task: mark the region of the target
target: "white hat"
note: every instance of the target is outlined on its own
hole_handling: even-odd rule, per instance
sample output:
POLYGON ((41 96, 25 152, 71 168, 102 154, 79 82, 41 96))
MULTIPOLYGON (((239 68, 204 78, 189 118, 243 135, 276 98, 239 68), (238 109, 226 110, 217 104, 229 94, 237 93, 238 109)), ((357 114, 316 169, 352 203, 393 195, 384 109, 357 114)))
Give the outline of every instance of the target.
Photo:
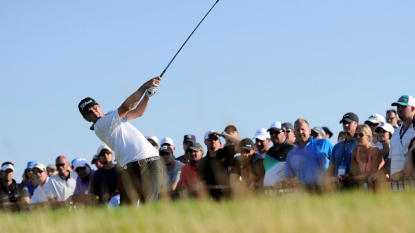
POLYGON ((2 171, 6 171, 8 169, 12 169, 10 170, 14 171, 14 166, 11 164, 6 164, 2 166, 1 169, 2 171))
POLYGON ((278 130, 282 129, 282 125, 281 122, 276 121, 272 123, 267 131, 269 131, 273 129, 277 129, 278 130))
POLYGON ((365 123, 369 122, 377 124, 378 123, 384 123, 386 122, 384 117, 376 113, 372 114, 371 116, 369 116, 368 120, 365 121, 365 123))
POLYGON ((166 143, 170 145, 170 146, 174 146, 174 143, 172 139, 168 137, 164 137, 166 138, 162 138, 160 142, 160 145, 162 145, 166 143))
POLYGON ((79 167, 85 167, 86 164, 87 166, 87 161, 83 158, 78 158, 76 159, 75 159, 73 163, 74 169, 75 170, 79 167))
POLYGON ((147 141, 148 140, 150 139, 153 140, 158 146, 158 138, 156 136, 152 135, 153 136, 146 136, 147 141))
POLYGON ((112 154, 112 150, 106 145, 102 145, 98 147, 96 156, 100 156, 99 155, 103 149, 107 149, 107 150, 111 151, 112 154))
POLYGON ((205 141, 206 140, 210 138, 208 137, 212 134, 216 134, 217 136, 218 132, 215 130, 210 130, 206 132, 204 136, 205 141))
POLYGON ((378 129, 382 128, 383 129, 387 132, 390 132, 392 134, 394 133, 394 129, 392 125, 388 123, 383 123, 375 129, 375 133, 376 132, 380 131, 378 129))
POLYGON ((318 134, 322 135, 323 136, 327 135, 326 134, 323 128, 319 127, 315 127, 311 130, 318 134))
POLYGON ((269 140, 270 136, 270 135, 265 128, 260 128, 262 129, 258 129, 255 134, 254 139, 264 140, 268 138, 269 140))
POLYGON ((42 171, 47 171, 46 167, 44 167, 46 166, 40 163, 36 164, 33 168, 33 169, 36 168, 42 171))

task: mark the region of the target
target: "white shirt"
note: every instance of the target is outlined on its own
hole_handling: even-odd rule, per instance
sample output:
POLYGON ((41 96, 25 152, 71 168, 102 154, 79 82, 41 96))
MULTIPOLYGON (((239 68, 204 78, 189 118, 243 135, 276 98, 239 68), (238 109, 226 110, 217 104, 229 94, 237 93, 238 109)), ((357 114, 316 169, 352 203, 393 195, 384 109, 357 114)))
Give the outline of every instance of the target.
POLYGON ((97 121, 94 126, 95 132, 99 139, 109 146, 114 152, 117 163, 123 166, 131 162, 155 156, 159 156, 158 152, 148 141, 138 129, 128 122, 127 123, 126 118, 119 119, 118 109, 108 113, 97 121))
POLYGON ((394 132, 391 139, 390 155, 391 161, 391 175, 402 170, 404 170, 403 169, 407 154, 404 157, 403 152, 404 151, 408 152, 409 148, 408 147, 411 140, 411 139, 415 137, 415 132, 412 125, 410 125, 408 129, 404 135, 402 139, 402 143, 401 144, 400 134, 401 128, 404 126, 402 125, 394 131, 394 132))
POLYGON ((34 193, 30 200, 29 204, 39 203, 43 202, 47 202, 48 200, 48 190, 47 183, 49 179, 49 177, 47 177, 47 179, 43 186, 39 185, 37 187, 34 191, 34 193))
POLYGON ((47 193, 49 198, 55 199, 55 197, 57 201, 65 201, 72 195, 73 195, 76 185, 77 174, 75 172, 71 171, 70 172, 70 176, 67 180, 63 179, 57 174, 51 176, 46 184, 48 193, 47 193))
POLYGON ((376 143, 373 142, 373 138, 370 142, 371 145, 380 149, 381 151, 383 148, 383 144, 379 141, 376 143))

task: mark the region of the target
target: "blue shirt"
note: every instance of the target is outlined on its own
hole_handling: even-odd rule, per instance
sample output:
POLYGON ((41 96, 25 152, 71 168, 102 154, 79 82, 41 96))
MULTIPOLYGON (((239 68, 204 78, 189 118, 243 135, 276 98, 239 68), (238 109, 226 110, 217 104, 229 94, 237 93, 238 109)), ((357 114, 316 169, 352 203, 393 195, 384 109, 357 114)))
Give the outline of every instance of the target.
POLYGON ((301 147, 298 142, 295 148, 288 153, 287 158, 285 172, 285 177, 292 177, 296 176, 299 181, 305 184, 321 184, 325 182, 325 171, 328 166, 333 147, 332 143, 325 139, 314 139, 310 138, 307 143, 305 147, 301 147))
POLYGON ((338 170, 340 166, 345 166, 345 174, 350 174, 351 157, 353 149, 357 147, 357 145, 355 141, 355 137, 350 140, 346 140, 336 144, 333 149, 332 155, 330 159, 330 164, 334 164, 335 168, 334 167, 335 175, 336 177, 338 174, 338 170))

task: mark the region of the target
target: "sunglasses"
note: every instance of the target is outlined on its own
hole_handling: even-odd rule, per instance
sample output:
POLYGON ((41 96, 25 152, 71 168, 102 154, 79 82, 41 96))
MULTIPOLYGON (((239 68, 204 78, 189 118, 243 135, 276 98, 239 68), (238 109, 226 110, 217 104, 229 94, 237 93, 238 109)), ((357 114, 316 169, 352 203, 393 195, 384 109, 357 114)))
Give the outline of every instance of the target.
POLYGON ((279 131, 275 130, 271 130, 270 133, 270 135, 277 135, 285 131, 281 130, 279 131))
POLYGON ((368 122, 367 125, 370 126, 377 126, 380 124, 376 123, 368 122))
POLYGON ((77 173, 82 171, 86 170, 86 167, 79 167, 74 170, 77 172, 77 173))
POLYGON ((218 138, 209 138, 206 140, 211 141, 216 141, 220 139, 218 138))
POLYGON ((45 171, 40 170, 38 171, 33 171, 33 173, 34 175, 39 174, 41 174, 45 171))
POLYGON ((294 131, 291 130, 287 130, 284 132, 290 133, 294 131))
POLYGON ((171 154, 169 153, 160 153, 160 156, 169 156, 171 154))
POLYGON ((386 120, 392 120, 396 118, 397 117, 389 117, 391 118, 386 118, 386 120))
POLYGON ((365 134, 361 133, 355 133, 354 136, 356 138, 360 137, 361 138, 365 136, 365 134))
POLYGON ((58 167, 64 167, 65 165, 65 163, 60 163, 62 164, 55 164, 57 168, 58 167))

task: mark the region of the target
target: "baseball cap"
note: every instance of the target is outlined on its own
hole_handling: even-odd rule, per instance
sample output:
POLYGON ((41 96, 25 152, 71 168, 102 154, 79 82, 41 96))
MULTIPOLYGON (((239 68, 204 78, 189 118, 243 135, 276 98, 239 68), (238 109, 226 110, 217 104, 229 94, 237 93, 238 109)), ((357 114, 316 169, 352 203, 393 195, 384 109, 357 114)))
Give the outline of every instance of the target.
POLYGON ((378 123, 384 123, 386 122, 384 117, 376 113, 374 113, 370 116, 369 116, 368 120, 365 121, 365 125, 366 124, 369 122, 377 124, 378 123))
POLYGON ((106 145, 102 145, 98 147, 96 155, 98 160, 98 157, 103 149, 107 149, 108 150, 112 153, 112 150, 106 145))
POLYGON ((272 123, 267 131, 273 130, 274 129, 278 130, 282 129, 282 125, 281 122, 276 121, 272 123))
POLYGON ((146 136, 146 139, 150 141, 151 145, 152 144, 154 143, 151 143, 150 139, 151 140, 157 145, 158 145, 158 138, 156 136, 152 135, 153 136, 146 136))
POLYGON ((171 145, 169 146, 174 146, 174 143, 172 139, 168 137, 164 137, 166 138, 162 138, 160 142, 160 145, 167 144, 171 145))
POLYGON ((38 165, 38 161, 29 161, 27 164, 27 168, 28 168, 32 169, 37 163, 38 165))
POLYGON ((411 105, 409 106, 415 107, 415 100, 412 96, 406 95, 402 95, 398 100, 398 101, 391 104, 391 106, 401 105, 404 106, 411 105))
POLYGON ((187 151, 189 150, 198 151, 202 150, 203 152, 203 147, 201 146, 202 145, 196 142, 195 142, 191 144, 190 144, 187 150, 187 151))
POLYGON ((380 128, 384 129, 386 132, 390 132, 392 134, 394 133, 394 129, 392 125, 388 123, 383 123, 375 129, 375 132, 378 132, 380 128))
POLYGON ((292 124, 288 122, 286 122, 282 124, 282 127, 285 131, 286 129, 290 129, 294 130, 294 128, 292 124))
POLYGON ((184 136, 183 143, 186 142, 192 142, 192 143, 196 142, 196 138, 195 135, 189 134, 185 135, 184 136))
POLYGON ((89 97, 88 97, 84 99, 78 104, 78 108, 80 112, 83 116, 87 113, 90 108, 96 105, 98 105, 95 100, 89 97))
POLYGON ((45 168, 50 169, 57 170, 57 168, 55 164, 50 164, 45 168))
POLYGON ((333 134, 329 128, 324 126, 322 128, 325 132, 327 136, 328 134, 330 139, 333 135, 333 134))
POLYGON ((1 169, 3 171, 7 171, 5 170, 12 169, 10 170, 14 171, 14 166, 11 164, 6 164, 2 166, 1 169))
POLYGON ((324 136, 326 135, 325 130, 324 132, 323 128, 319 127, 315 127, 311 130, 314 131, 316 133, 321 135, 324 136))
POLYGON ((251 151, 253 148, 254 150, 254 143, 251 139, 247 138, 243 139, 242 139, 239 144, 239 148, 241 149, 245 149, 251 151))
POLYGON ((349 113, 344 114, 342 118, 339 123, 343 123, 345 121, 349 123, 353 122, 356 121, 354 122, 359 122, 359 118, 358 117, 355 113, 351 112, 347 112, 349 113))
POLYGON ((206 132, 204 136, 205 141, 206 140, 209 139, 209 136, 216 136, 218 138, 220 137, 217 135, 217 131, 213 130, 210 130, 206 132))
POLYGON ((35 168, 41 170, 42 171, 46 171, 47 170, 45 166, 46 165, 41 164, 43 163, 39 163, 37 164, 32 168, 35 169, 35 168))
POLYGON ((74 170, 75 170, 80 167, 85 167, 87 165, 87 161, 83 158, 78 158, 74 160, 73 163, 74 170))
POLYGON ((165 145, 161 147, 160 147, 159 151, 160 153, 163 152, 168 152, 172 154, 173 154, 173 151, 170 146, 165 145))
POLYGON ((93 157, 92 161, 91 159, 91 164, 94 164, 96 160, 97 161, 98 160, 98 156, 96 153, 93 157))
POLYGON ((261 140, 264 140, 268 138, 269 140, 270 136, 270 135, 265 128, 260 128, 262 129, 258 129, 255 134, 254 138, 261 140))

